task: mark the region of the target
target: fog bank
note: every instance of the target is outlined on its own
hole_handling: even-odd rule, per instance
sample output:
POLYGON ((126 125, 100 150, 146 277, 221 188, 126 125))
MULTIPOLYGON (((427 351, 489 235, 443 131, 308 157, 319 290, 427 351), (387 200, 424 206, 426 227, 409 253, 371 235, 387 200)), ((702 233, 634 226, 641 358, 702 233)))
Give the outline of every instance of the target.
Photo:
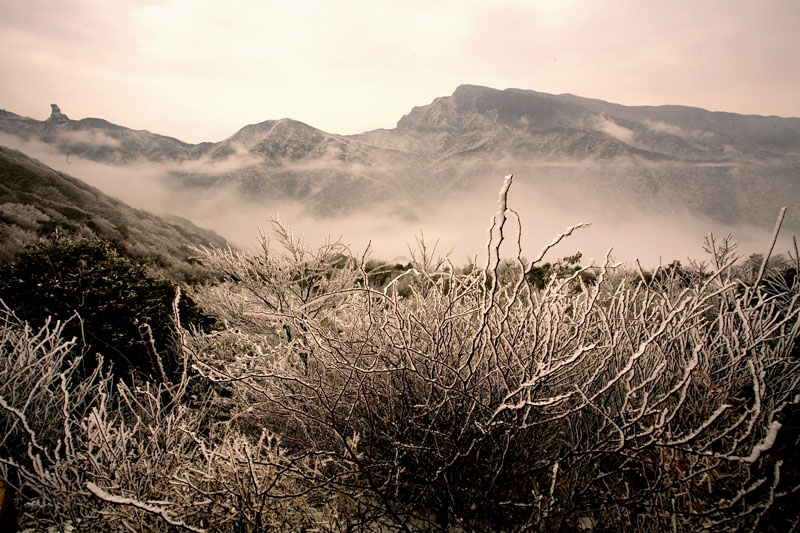
MULTIPOLYGON (((454 264, 463 264, 472 259, 484 260, 489 226, 497 208, 497 195, 503 175, 432 194, 430 199, 416 203, 365 205, 338 216, 320 216, 310 212, 306 204, 286 200, 243 195, 235 186, 218 183, 205 187, 178 187, 164 180, 170 172, 230 171, 236 164, 228 160, 220 169, 193 163, 141 163, 123 166, 101 164, 74 156, 67 156, 42 143, 0 134, 0 143, 18 149, 52 167, 75 177, 135 207, 184 217, 198 225, 215 231, 240 248, 253 248, 261 232, 268 229, 270 218, 278 217, 290 225, 312 245, 332 236, 350 244, 353 254, 360 254, 369 246, 374 257, 389 261, 402 260, 409 255, 408 248, 420 234, 430 246, 438 241, 437 252, 442 255, 450 252, 454 264)), ((639 207, 631 200, 608 201, 582 185, 571 186, 533 179, 534 170, 529 164, 517 174, 509 195, 508 206, 519 214, 522 224, 522 254, 530 258, 537 256, 542 247, 568 227, 580 223, 592 224, 577 231, 549 254, 546 260, 552 260, 581 251, 584 264, 603 261, 610 249, 615 260, 631 262, 638 258, 645 267, 691 258, 704 259, 703 236, 711 231, 720 238, 730 233, 740 244, 739 253, 744 256, 767 251, 773 226, 722 222, 681 209, 654 210, 650 204, 639 207)), ((516 231, 509 230, 503 254, 515 255, 516 231)), ((791 247, 791 234, 784 230, 776 248, 776 253, 784 252, 791 247)), ((245 156, 239 164, 253 164, 245 156)), ((513 167, 513 162, 506 162, 504 167, 513 167)))

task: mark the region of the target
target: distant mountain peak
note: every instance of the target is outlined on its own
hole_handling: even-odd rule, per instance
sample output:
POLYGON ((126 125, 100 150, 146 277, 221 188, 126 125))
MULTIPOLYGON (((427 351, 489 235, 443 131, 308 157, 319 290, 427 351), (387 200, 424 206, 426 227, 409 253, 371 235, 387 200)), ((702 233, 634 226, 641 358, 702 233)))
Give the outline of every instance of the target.
POLYGON ((477 128, 503 126, 534 131, 544 131, 561 128, 583 129, 587 118, 595 113, 581 107, 565 102, 553 95, 529 90, 515 89, 500 90, 476 85, 459 85, 450 97, 438 97, 429 105, 415 107, 397 123, 399 130, 443 131, 473 131, 477 128))
POLYGON ((68 116, 62 113, 58 105, 56 104, 51 104, 51 116, 47 120, 51 122, 66 122, 70 120, 68 116))

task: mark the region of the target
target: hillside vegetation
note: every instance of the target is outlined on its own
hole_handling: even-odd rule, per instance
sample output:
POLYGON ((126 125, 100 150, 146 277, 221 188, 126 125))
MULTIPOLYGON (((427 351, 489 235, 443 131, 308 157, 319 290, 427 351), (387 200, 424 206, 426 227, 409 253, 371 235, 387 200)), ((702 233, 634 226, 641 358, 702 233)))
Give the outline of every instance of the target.
POLYGON ((31 244, 56 236, 99 239, 116 242, 130 256, 148 260, 160 273, 177 280, 190 280, 209 276, 208 272, 198 267, 189 246, 209 246, 224 247, 228 244, 223 238, 211 231, 199 228, 188 221, 177 217, 158 217, 146 211, 135 209, 66 174, 56 171, 18 151, 0 146, 0 262, 9 262, 31 244))
POLYGON ((776 268, 770 267, 771 246, 756 270, 740 267, 732 240, 707 238, 708 263, 647 273, 606 261, 589 269, 572 257, 544 269, 544 255, 578 228, 570 228, 530 260, 508 238, 522 222, 509 204, 510 175, 504 182, 482 267, 456 268, 421 242, 405 266, 397 265, 377 283, 374 268, 338 241, 311 248, 280 223, 256 253, 206 247, 203 262, 223 275, 225 282, 194 287, 192 297, 224 325, 208 333, 195 328, 174 304, 175 372, 166 380, 144 379, 132 384, 105 372, 101 364, 89 375, 78 374, 83 355, 58 321, 31 328, 8 310, 0 322, 0 475, 16 487, 20 525, 38 530, 128 531, 609 531, 790 530, 798 527, 797 405, 800 400, 800 292, 797 254, 776 268))

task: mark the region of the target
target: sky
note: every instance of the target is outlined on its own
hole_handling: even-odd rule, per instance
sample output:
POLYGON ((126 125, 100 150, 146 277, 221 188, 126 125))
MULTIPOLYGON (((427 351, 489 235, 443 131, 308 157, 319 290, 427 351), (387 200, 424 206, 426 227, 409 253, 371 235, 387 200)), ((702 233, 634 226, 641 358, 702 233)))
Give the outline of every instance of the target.
POLYGON ((574 94, 630 105, 680 104, 741 113, 800 117, 800 3, 796 0, 700 0, 650 1, 530 0, 526 1, 420 0, 358 2, 350 0, 241 1, 167 0, 0 0, 0 108, 41 120, 49 116, 51 102, 72 118, 99 117, 127 127, 168 135, 192 143, 223 140, 246 124, 288 117, 332 133, 352 134, 379 128, 392 128, 411 108, 451 94, 460 83, 574 94))

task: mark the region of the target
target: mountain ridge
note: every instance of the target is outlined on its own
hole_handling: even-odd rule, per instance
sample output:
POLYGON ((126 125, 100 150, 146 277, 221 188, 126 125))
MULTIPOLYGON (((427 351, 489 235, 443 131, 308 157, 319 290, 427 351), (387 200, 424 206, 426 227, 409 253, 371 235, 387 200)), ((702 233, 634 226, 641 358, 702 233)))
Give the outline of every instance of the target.
MULTIPOLYGON (((712 134, 724 130, 742 130, 742 124, 759 122, 761 133, 773 133, 765 140, 776 141, 776 133, 789 136, 783 142, 800 154, 800 118, 712 111, 698 107, 679 105, 643 105, 631 106, 575 95, 570 93, 552 94, 525 89, 511 88, 501 90, 477 85, 464 84, 457 87, 451 96, 436 97, 430 104, 413 107, 410 112, 399 119, 394 129, 378 129, 350 135, 341 135, 324 131, 292 118, 271 119, 247 125, 220 141, 205 141, 195 144, 185 142, 173 137, 153 133, 148 130, 134 130, 99 118, 89 117, 77 120, 69 119, 55 103, 49 119, 41 121, 0 109, 0 130, 16 136, 38 134, 43 137, 48 133, 46 126, 68 125, 68 129, 77 131, 98 128, 119 132, 151 136, 163 142, 185 149, 188 156, 202 155, 210 147, 241 138, 248 131, 268 124, 273 129, 276 125, 291 124, 293 128, 287 128, 289 135, 300 133, 347 139, 362 139, 385 131, 431 129, 437 126, 432 119, 442 106, 452 103, 456 114, 467 119, 456 124, 460 128, 485 128, 494 123, 532 131, 546 131, 558 129, 586 128, 585 121, 596 117, 597 113, 606 114, 610 120, 622 119, 626 121, 641 120, 648 114, 667 120, 666 125, 681 128, 686 126, 712 128, 712 134), (494 120, 487 120, 489 112, 495 113, 494 120), (469 115, 483 116, 482 122, 469 115), (523 124, 513 124, 514 120, 523 124)), ((145 151, 140 155, 155 161, 160 160, 145 151)))
MULTIPOLYGON (((141 130, 135 131, 98 119, 39 121, 0 111, 0 131, 23 143, 37 140, 58 153, 121 167, 145 163, 160 164, 160 180, 170 191, 201 190, 213 196, 232 189, 248 203, 296 201, 316 216, 334 216, 384 205, 408 213, 435 209, 436 201, 511 172, 531 175, 530 184, 555 202, 579 209, 589 202, 601 200, 621 214, 631 205, 647 205, 666 212, 685 209, 720 220, 737 220, 760 225, 769 224, 778 201, 800 197, 800 118, 736 114, 683 106, 629 106, 568 94, 557 95, 522 89, 494 89, 477 85, 461 85, 449 96, 438 97, 428 104, 414 107, 392 127, 345 136, 326 132, 289 118, 247 124, 221 141, 193 144, 141 130)), ((791 213, 786 224, 800 229, 800 216, 791 213)))

